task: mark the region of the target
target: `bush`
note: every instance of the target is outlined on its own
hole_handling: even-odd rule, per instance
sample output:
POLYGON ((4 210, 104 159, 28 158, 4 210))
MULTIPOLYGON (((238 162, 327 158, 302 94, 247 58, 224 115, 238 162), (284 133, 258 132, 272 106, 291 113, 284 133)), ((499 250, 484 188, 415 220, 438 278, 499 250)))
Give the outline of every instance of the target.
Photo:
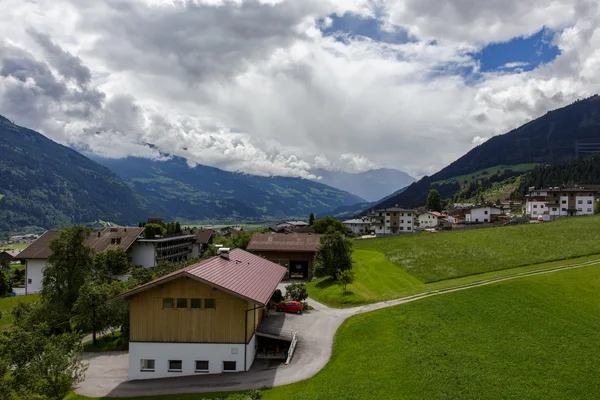
POLYGON ((277 289, 273 294, 271 301, 276 304, 281 303, 284 299, 283 295, 280 289, 277 289))
POLYGON ((311 306, 311 305, 306 302, 302 302, 302 307, 303 311, 307 311, 312 310, 315 308, 311 306))
POLYGON ((286 298, 299 301, 304 301, 308 296, 308 294, 305 283, 293 283, 286 286, 286 298))
POLYGON ((345 270, 340 273, 338 279, 341 284, 342 284, 344 291, 346 291, 347 285, 352 284, 355 280, 355 274, 353 270, 349 269, 345 270))

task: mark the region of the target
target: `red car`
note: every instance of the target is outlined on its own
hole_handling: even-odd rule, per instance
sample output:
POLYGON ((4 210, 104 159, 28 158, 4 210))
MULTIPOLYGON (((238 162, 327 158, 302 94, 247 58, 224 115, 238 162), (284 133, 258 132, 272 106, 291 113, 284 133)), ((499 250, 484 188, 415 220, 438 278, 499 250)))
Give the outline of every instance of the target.
POLYGON ((293 312, 299 314, 303 313, 302 312, 302 306, 301 302, 293 300, 285 302, 283 302, 277 305, 276 310, 279 312, 293 312))

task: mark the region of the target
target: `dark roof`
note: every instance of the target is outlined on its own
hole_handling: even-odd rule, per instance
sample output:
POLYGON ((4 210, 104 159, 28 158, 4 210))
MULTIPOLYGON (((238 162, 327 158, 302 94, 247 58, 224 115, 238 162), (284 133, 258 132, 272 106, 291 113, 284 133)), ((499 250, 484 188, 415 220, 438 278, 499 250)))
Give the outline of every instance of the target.
MULTIPOLYGON (((97 252, 102 252, 112 248, 122 248, 126 251, 142 232, 144 228, 132 227, 109 227, 100 232, 93 232, 86 240, 86 244, 92 247, 97 252), (113 242, 112 239, 117 239, 120 238, 120 243, 113 242)), ((47 259, 52 254, 49 245, 50 241, 60 235, 60 231, 56 230, 49 230, 42 235, 19 254, 15 259, 47 259)))
POLYGON ((293 233, 289 234, 281 233, 254 233, 247 247, 247 250, 252 251, 284 251, 307 252, 315 252, 320 244, 321 235, 317 234, 309 234, 293 233))
POLYGON ((22 249, 13 249, 11 250, 0 250, 0 255, 3 254, 5 254, 11 257, 11 258, 15 258, 16 256, 22 252, 22 249))
POLYGON ((211 241, 210 240, 214 233, 214 230, 210 229, 205 229, 207 230, 200 230, 195 232, 195 234, 196 242, 200 244, 207 244, 211 241))
POLYGON ((125 292, 113 299, 122 299, 172 280, 182 277, 186 277, 206 283, 224 291, 262 305, 268 302, 287 270, 286 268, 267 260, 240 249, 234 249, 229 252, 229 259, 219 256, 215 256, 164 276, 125 292))

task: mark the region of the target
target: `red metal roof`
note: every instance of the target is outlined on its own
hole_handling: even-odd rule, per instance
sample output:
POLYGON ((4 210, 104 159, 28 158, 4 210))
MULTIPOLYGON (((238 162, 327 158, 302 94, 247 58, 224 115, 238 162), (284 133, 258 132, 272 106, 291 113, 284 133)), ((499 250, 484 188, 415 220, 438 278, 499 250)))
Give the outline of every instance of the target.
POLYGON ((229 252, 229 259, 220 256, 216 256, 171 273, 128 291, 116 297, 115 299, 125 298, 158 285, 166 281, 185 276, 205 282, 232 294, 236 295, 260 304, 266 304, 288 269, 277 264, 240 249, 234 249, 229 252))

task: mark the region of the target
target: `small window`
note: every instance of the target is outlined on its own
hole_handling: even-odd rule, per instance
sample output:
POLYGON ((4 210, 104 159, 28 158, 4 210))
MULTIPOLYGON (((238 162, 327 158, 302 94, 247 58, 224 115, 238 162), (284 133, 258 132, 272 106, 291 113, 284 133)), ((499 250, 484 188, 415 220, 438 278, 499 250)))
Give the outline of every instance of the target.
POLYGON ((588 207, 587 212, 592 212, 592 210, 593 209, 589 208, 588 207))
POLYGON ((533 215, 537 215, 537 211, 533 211, 533 215))
POLYGON ((215 309, 215 299, 204 299, 204 309, 215 309))
MULTIPOLYGON (((488 211, 487 210, 483 212, 485 213, 483 214, 488 215, 488 211)), ((535 209, 535 206, 534 207, 535 209)))
POLYGON ((594 202, 591 200, 587 200, 587 204, 591 204, 594 202))
POLYGON ((171 372, 181 372, 182 370, 182 361, 180 360, 169 360, 169 366, 168 371, 171 372))
POLYGON ((172 298, 164 298, 163 301, 163 309, 173 309, 174 307, 174 299, 172 298))
POLYGON ((557 212, 557 208, 556 208, 551 209, 555 212, 556 210, 557 212))
POLYGON ((488 222, 488 219, 486 218, 485 217, 484 222, 488 222))
POLYGON ((193 309, 200 309, 201 307, 201 299, 193 298, 194 299, 190 299, 190 308, 193 309))
POLYGON ((566 200, 562 200, 562 204, 566 204, 568 202, 566 200))
POLYGON ((32 279, 28 279, 28 284, 32 284, 32 279))
POLYGON ((537 205, 533 205, 533 208, 537 208, 537 205))
POLYGON ((154 371, 155 369, 155 360, 151 359, 142 359, 141 362, 141 371, 154 371))
POLYGON ((236 371, 237 369, 237 365, 236 367, 237 362, 235 361, 224 361, 223 364, 223 371, 236 371))
POLYGON ((199 360, 195 361, 195 372, 209 372, 209 361, 206 361, 199 360))
POLYGON ((412 227, 407 227, 407 231, 408 229, 410 232, 411 228, 412 227))
POLYGON ((187 298, 178 298, 176 302, 176 307, 179 309, 187 309, 188 305, 187 306, 188 302, 187 298))
POLYGON ((583 200, 578 200, 578 204, 583 204, 583 200))
POLYGON ((562 211, 567 211, 567 209, 566 208, 562 208, 562 211))

